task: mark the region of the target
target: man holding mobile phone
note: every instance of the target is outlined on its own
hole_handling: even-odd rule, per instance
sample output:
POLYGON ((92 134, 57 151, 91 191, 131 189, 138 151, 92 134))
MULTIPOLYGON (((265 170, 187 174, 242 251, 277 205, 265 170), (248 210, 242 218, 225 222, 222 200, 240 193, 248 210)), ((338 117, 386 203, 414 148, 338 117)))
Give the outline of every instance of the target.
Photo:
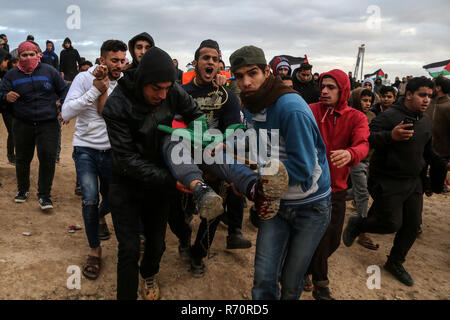
POLYGON ((370 124, 370 135, 369 139, 370 147, 375 149, 370 162, 368 185, 369 191, 374 201, 366 219, 359 216, 351 217, 343 234, 343 241, 346 246, 351 246, 355 238, 362 232, 385 234, 396 233, 393 246, 384 268, 405 285, 412 286, 414 282, 412 278, 403 266, 407 253, 411 248, 417 236, 417 231, 422 221, 423 196, 424 190, 428 196, 432 194, 426 186, 426 176, 428 165, 444 171, 449 169, 449 163, 441 159, 432 149, 431 128, 431 120, 425 113, 430 103, 433 90, 433 82, 425 77, 417 77, 408 81, 405 97, 386 111, 378 115, 370 124))

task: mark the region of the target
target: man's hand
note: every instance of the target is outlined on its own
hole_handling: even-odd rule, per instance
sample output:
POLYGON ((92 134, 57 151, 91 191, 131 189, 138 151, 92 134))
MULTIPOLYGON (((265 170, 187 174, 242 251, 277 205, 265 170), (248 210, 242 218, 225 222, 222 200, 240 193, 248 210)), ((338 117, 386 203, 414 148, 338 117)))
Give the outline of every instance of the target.
POLYGON ((101 80, 97 79, 97 78, 93 80, 93 84, 102 94, 106 92, 108 90, 109 86, 109 81, 107 77, 106 77, 101 80))
POLYGON ((330 159, 333 165, 337 167, 338 168, 340 168, 344 166, 351 161, 352 157, 350 152, 346 150, 333 150, 335 151, 331 151, 330 159))
POLYGON ((58 116, 58 117, 61 121, 62 124, 65 125, 69 124, 70 120, 67 120, 67 121, 62 118, 62 113, 60 112, 58 116))
POLYGON ((11 91, 7 93, 6 98, 7 102, 12 103, 14 103, 20 96, 19 94, 13 91, 11 91))
POLYGON ((217 88, 217 87, 226 85, 227 79, 225 75, 217 74, 213 82, 213 86, 217 88))
POLYGON ((94 69, 93 74, 96 78, 96 79, 101 80, 108 76, 108 71, 107 66, 103 65, 99 65, 94 69))
POLYGON ((64 79, 64 73, 62 72, 60 72, 62 78, 64 79))
POLYGON ((408 140, 413 136, 414 130, 412 130, 413 124, 403 124, 403 121, 395 127, 394 128, 391 133, 391 136, 394 141, 404 141, 408 140), (412 128, 410 129, 405 129, 407 128, 412 128))

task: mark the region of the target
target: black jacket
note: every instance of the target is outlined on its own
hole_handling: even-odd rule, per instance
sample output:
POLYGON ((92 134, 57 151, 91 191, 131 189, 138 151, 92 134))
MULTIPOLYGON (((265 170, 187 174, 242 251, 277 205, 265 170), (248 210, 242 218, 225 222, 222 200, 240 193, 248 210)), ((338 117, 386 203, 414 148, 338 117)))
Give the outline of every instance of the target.
POLYGON ((78 73, 78 67, 81 63, 81 59, 79 54, 77 50, 71 46, 67 49, 63 49, 60 54, 60 65, 59 70, 64 73, 64 79, 68 81, 73 81, 73 80, 78 73))
POLYGON ((131 182, 155 189, 164 190, 174 189, 175 181, 164 162, 161 147, 161 140, 165 134, 156 128, 160 124, 171 126, 175 114, 181 114, 187 124, 203 114, 198 105, 176 82, 169 91, 165 100, 158 106, 153 106, 142 102, 142 96, 136 97, 134 80, 135 70, 128 70, 118 82, 118 84, 107 100, 102 114, 105 121, 112 150, 112 170, 115 176, 124 181, 131 182))
POLYGON ((299 69, 298 67, 297 69, 295 69, 292 76, 293 80, 293 89, 299 92, 303 99, 309 104, 319 102, 320 91, 319 90, 318 83, 314 81, 313 77, 309 82, 305 83, 300 82, 296 76, 299 69))
POLYGON ((429 116, 423 113, 416 113, 411 111, 404 106, 403 99, 397 105, 393 105, 387 110, 381 113, 371 121, 369 142, 374 151, 370 161, 369 174, 370 178, 380 181, 384 178, 397 180, 422 178, 427 189, 430 182, 425 179, 427 166, 431 165, 435 172, 441 172, 447 162, 443 161, 432 149, 431 120, 429 116), (406 141, 397 142, 391 139, 391 130, 407 117, 415 118, 414 127, 414 134, 412 138, 406 141))

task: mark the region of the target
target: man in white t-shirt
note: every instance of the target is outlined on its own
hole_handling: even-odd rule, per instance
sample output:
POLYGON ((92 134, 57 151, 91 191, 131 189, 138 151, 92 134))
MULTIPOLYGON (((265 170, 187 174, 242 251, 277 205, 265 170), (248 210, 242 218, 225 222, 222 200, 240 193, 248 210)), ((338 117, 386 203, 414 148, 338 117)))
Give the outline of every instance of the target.
POLYGON ((78 180, 80 184, 82 193, 82 213, 89 245, 91 249, 86 263, 83 268, 83 274, 90 279, 96 279, 100 273, 101 263, 101 251, 100 240, 109 240, 110 234, 104 216, 110 211, 108 203, 108 192, 111 179, 111 148, 105 122, 101 114, 104 105, 108 96, 114 89, 125 65, 125 60, 127 48, 126 44, 118 40, 108 40, 103 43, 101 50, 100 65, 96 65, 77 75, 73 81, 62 108, 62 118, 67 121, 77 116, 77 119, 73 141, 74 150, 73 152, 78 180), (102 202, 99 201, 99 190, 102 196, 102 202))

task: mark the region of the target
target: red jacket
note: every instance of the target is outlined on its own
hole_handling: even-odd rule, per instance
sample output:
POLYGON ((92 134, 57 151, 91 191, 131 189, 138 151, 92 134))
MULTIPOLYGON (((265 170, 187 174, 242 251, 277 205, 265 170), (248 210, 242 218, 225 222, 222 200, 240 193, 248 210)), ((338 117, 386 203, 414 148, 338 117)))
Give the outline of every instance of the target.
POLYGON ((326 145, 327 153, 327 157, 330 169, 332 192, 343 191, 347 189, 347 180, 349 175, 350 167, 354 166, 367 156, 369 149, 369 144, 368 140, 369 134, 369 129, 367 119, 365 114, 348 106, 347 101, 350 94, 350 82, 348 76, 341 70, 335 69, 328 72, 321 74, 319 78, 319 89, 321 86, 323 77, 327 75, 332 77, 337 83, 340 89, 340 99, 338 103, 335 107, 326 107, 322 102, 311 104, 310 107, 314 115, 323 139, 326 145), (331 164, 330 157, 331 151, 341 149, 348 150, 352 157, 351 161, 345 166, 339 169, 331 164))

